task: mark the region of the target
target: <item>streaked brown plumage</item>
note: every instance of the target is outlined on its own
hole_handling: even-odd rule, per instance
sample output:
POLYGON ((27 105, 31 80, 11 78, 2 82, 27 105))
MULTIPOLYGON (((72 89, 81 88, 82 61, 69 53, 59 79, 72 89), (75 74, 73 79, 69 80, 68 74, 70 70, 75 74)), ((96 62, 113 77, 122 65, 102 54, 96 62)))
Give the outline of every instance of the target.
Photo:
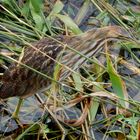
MULTIPOLYGON (((23 58, 21 59, 21 63, 25 64, 53 78, 53 75, 54 69, 57 63, 54 60, 58 61, 63 64, 61 68, 62 68, 60 74, 60 79, 62 80, 71 73, 69 69, 75 70, 82 64, 86 61, 86 58, 78 54, 74 51, 69 48, 71 48, 79 52, 87 57, 90 57, 96 54, 103 49, 104 44, 107 42, 114 41, 118 39, 119 37, 130 38, 128 33, 123 29, 117 26, 108 26, 110 27, 99 28, 101 29, 92 30, 80 35, 71 37, 63 36, 55 36, 56 40, 49 38, 45 38, 37 42, 32 44, 34 48, 30 47, 25 48, 23 58)), ((3 83, 0 90, 0 98, 6 98, 14 96, 18 96, 24 98, 31 95, 36 93, 37 91, 50 85, 51 81, 51 80, 46 78, 35 72, 19 64, 15 63, 13 63, 5 72, 2 79, 2 83, 3 83)))

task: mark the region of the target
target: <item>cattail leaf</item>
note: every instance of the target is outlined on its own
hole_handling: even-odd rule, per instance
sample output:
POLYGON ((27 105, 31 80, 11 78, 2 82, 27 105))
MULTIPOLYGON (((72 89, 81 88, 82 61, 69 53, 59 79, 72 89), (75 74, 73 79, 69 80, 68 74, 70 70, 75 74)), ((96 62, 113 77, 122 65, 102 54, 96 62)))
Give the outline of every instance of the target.
POLYGON ((50 16, 54 14, 57 14, 58 13, 63 9, 64 5, 61 1, 57 1, 54 6, 50 14, 48 15, 50 16))
POLYGON ((42 0, 30 0, 31 3, 33 8, 36 13, 40 13, 42 8, 42 3, 43 5, 42 0))
POLYGON ((90 112, 90 116, 89 123, 92 124, 93 124, 94 121, 97 114, 98 109, 100 104, 99 103, 94 97, 92 100, 91 106, 89 112, 90 112))
POLYGON ((42 10, 42 2, 39 0, 37 3, 37 0, 34 1, 30 0, 30 11, 34 20, 36 27, 37 28, 40 30, 43 30, 44 21, 42 15, 41 8, 42 10), (38 7, 36 10, 37 5, 38 7))
POLYGON ((85 16, 88 14, 89 8, 91 3, 90 0, 86 0, 82 6, 79 10, 75 18, 75 20, 74 20, 77 25, 80 25, 85 16))
POLYGON ((114 68, 110 58, 107 54, 107 70, 110 77, 110 78, 112 85, 114 91, 120 99, 119 101, 121 105, 125 108, 128 108, 128 101, 127 103, 128 99, 128 95, 127 93, 125 84, 119 75, 114 68))
POLYGON ((72 74, 74 81, 75 85, 75 89, 78 91, 83 91, 83 85, 81 80, 80 75, 78 75, 74 73, 72 74))
POLYGON ((69 16, 64 15, 56 14, 56 18, 57 16, 60 20, 64 22, 64 24, 75 34, 79 34, 83 32, 80 30, 80 29, 69 16))
POLYGON ((47 26, 52 36, 53 34, 52 30, 51 32, 51 27, 53 23, 54 22, 56 17, 54 15, 59 13, 60 11, 61 13, 62 8, 63 10, 64 4, 60 1, 56 1, 54 6, 50 13, 46 19, 47 26))
POLYGON ((30 5, 29 7, 30 1, 28 1, 25 3, 24 4, 21 9, 21 12, 23 15, 28 17, 30 12, 30 5))

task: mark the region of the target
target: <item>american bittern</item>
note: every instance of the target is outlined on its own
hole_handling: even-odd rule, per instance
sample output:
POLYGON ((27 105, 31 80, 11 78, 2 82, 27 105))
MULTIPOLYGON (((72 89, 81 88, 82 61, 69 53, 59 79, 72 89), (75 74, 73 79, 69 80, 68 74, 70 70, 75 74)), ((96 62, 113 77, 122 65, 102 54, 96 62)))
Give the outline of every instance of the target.
MULTIPOLYGON (((86 61, 86 57, 90 57, 98 53, 103 49, 106 42, 110 42, 115 41, 118 39, 125 38, 131 38, 128 32, 127 32, 123 29, 117 26, 111 26, 107 27, 91 30, 83 34, 71 37, 67 36, 55 36, 56 40, 55 40, 51 38, 45 38, 37 42, 32 44, 33 47, 29 46, 25 48, 23 57, 22 57, 20 62, 40 72, 53 78, 53 74, 54 72, 55 66, 59 63, 61 67, 60 74, 60 80, 62 80, 66 77, 73 71, 74 71, 79 68, 79 66, 85 62, 86 61), (81 53, 76 53, 79 52, 81 53)), ((51 81, 49 78, 46 78, 39 74, 27 68, 22 65, 15 63, 13 63, 5 72, 2 79, 2 83, 3 83, 0 90, 0 98, 4 99, 9 97, 18 96, 21 98, 24 98, 36 93, 37 91, 50 85, 51 81)))

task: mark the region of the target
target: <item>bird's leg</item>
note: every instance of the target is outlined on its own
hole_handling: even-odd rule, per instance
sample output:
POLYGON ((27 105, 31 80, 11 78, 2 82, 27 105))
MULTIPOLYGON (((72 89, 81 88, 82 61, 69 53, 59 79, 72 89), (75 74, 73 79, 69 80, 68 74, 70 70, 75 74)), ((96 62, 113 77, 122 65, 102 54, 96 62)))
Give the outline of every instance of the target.
POLYGON ((19 99, 18 103, 12 115, 13 120, 14 119, 18 119, 18 117, 19 111, 24 99, 20 98, 19 99))

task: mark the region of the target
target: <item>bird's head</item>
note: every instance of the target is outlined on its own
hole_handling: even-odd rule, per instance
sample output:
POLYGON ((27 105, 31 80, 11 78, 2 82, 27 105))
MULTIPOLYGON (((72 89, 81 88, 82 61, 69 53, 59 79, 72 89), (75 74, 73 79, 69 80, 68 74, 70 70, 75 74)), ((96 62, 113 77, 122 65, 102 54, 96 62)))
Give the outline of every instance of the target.
POLYGON ((91 39, 98 40, 111 38, 113 39, 128 40, 134 40, 134 38, 132 34, 127 30, 119 26, 109 26, 101 28, 97 29, 94 29, 90 30, 85 33, 83 33, 82 37, 88 40, 93 40, 91 39))

